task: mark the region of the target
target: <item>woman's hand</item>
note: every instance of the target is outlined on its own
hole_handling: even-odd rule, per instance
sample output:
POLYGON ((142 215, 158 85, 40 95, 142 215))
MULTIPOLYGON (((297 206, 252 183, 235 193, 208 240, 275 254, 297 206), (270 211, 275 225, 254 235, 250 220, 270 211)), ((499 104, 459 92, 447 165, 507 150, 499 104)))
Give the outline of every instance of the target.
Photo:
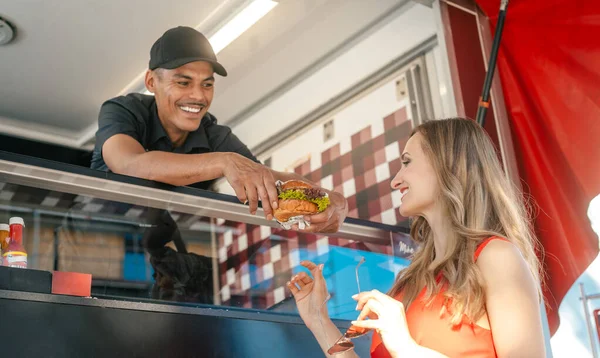
POLYGON ((323 321, 328 318, 327 306, 323 304, 327 298, 328 294, 325 280, 322 272, 324 264, 317 265, 309 261, 302 261, 300 264, 310 270, 312 278, 303 271, 293 277, 287 284, 295 299, 299 313, 304 322, 310 330, 320 325, 319 318, 319 309, 320 311, 320 317, 323 321))
POLYGON ((397 357, 402 356, 411 357, 417 349, 417 345, 410 335, 406 320, 404 307, 401 302, 391 297, 376 290, 356 294, 352 298, 358 301, 357 310, 361 310, 361 312, 356 320, 352 322, 353 326, 376 330, 380 336, 386 348, 392 357, 397 357))

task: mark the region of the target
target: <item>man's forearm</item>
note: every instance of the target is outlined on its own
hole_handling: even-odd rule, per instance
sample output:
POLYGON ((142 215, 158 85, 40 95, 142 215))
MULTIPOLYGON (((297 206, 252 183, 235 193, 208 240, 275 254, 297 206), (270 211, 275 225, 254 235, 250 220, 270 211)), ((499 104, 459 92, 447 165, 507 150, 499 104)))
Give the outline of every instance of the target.
POLYGON ((218 152, 216 153, 194 154, 180 154, 157 151, 152 151, 138 155, 125 166, 122 173, 128 175, 161 182, 179 186, 189 185, 195 183, 215 179, 223 176, 224 167, 227 163, 229 153, 218 152))

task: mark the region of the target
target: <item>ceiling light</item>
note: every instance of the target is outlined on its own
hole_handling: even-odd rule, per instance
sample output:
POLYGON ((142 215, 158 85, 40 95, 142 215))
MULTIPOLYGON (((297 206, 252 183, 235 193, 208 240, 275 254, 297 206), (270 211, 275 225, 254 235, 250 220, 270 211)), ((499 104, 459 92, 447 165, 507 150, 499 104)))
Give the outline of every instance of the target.
MULTIPOLYGON (((276 1, 268 0, 254 0, 249 4, 208 39, 215 53, 216 54, 226 47, 243 33, 246 31, 269 12, 278 4, 276 1)), ((152 95, 152 93, 146 89, 141 93, 148 95, 152 95)))
POLYGON ((7 44, 13 40, 15 36, 16 30, 12 24, 0 17, 0 45, 4 45, 7 44))
POLYGON ((216 54, 226 47, 274 8, 277 4, 277 2, 270 0, 255 0, 234 17, 214 34, 209 40, 216 54))

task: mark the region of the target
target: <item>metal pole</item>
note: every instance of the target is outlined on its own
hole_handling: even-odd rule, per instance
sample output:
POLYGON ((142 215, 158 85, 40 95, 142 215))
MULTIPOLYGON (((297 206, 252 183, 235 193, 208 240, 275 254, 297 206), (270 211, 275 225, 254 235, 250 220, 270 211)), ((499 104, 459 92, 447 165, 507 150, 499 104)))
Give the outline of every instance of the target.
MULTIPOLYGON (((213 304, 217 305, 221 305, 221 297, 219 289, 220 288, 219 279, 219 260, 218 249, 217 244, 218 244, 216 231, 211 229, 211 254, 212 258, 213 288, 213 297, 214 301, 213 304)), ((217 227, 217 220, 214 218, 210 218, 211 227, 217 227)))
POLYGON ((32 250, 30 251, 30 255, 31 259, 28 264, 29 268, 36 269, 40 269, 39 265, 40 259, 39 260, 40 254, 40 243, 41 239, 40 238, 41 232, 40 227, 41 229, 41 216, 39 210, 33 210, 33 220, 34 224, 33 229, 33 241, 32 250))
POLYGON ((590 318, 590 314, 588 306, 588 299, 585 292, 584 284, 580 283, 581 300, 582 300, 585 318, 587 326, 588 334, 590 342, 590 346, 593 357, 596 358, 598 357, 596 351, 595 338, 593 332, 593 328, 592 323, 590 318))
POLYGON ((54 229, 54 255, 53 270, 58 272, 59 268, 59 232, 63 226, 59 226, 54 229))
POLYGON ((503 30, 506 11, 509 0, 502 0, 501 2, 499 14, 491 51, 488 68, 483 88, 483 91, 479 103, 476 120, 482 127, 485 123, 485 119, 490 103, 490 92, 495 69, 498 52, 503 30))

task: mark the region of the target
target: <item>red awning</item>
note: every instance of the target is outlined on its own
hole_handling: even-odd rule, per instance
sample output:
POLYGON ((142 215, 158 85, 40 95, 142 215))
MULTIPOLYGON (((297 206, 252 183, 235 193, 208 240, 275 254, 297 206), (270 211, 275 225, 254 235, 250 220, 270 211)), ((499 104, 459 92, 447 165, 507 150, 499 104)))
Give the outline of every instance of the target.
MULTIPOLYGON (((498 61, 498 69, 501 79, 521 176, 524 181, 524 187, 532 196, 539 207, 535 223, 537 236, 545 250, 544 262, 547 275, 545 291, 550 329, 553 334, 559 326, 558 307, 568 290, 598 254, 598 238, 591 228, 587 213, 588 204, 600 191, 600 0, 514 0, 509 3, 498 61)), ((489 17, 493 32, 499 9, 500 0, 475 0, 489 17)))

